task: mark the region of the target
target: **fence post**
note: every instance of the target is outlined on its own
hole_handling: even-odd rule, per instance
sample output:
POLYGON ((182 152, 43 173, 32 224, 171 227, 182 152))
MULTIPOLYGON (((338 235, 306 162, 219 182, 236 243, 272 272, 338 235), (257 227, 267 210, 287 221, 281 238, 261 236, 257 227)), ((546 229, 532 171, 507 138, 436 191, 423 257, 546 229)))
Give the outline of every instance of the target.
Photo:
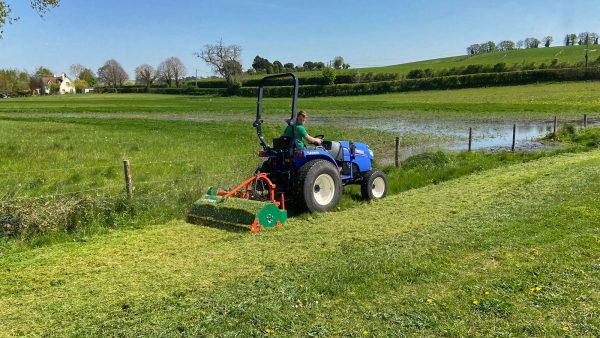
POLYGON ((584 114, 583 125, 584 128, 587 128, 587 114, 584 114))
POLYGON ((512 144, 511 151, 514 152, 515 150, 516 133, 516 124, 513 124, 513 129, 512 144))
POLYGON ((399 162, 399 137, 396 137, 395 142, 395 167, 398 168, 400 163, 399 162))
POLYGON ((132 197, 133 191, 132 180, 131 175, 129 162, 128 160, 124 160, 123 162, 124 166, 124 171, 126 187, 127 196, 130 200, 132 197))
POLYGON ((557 116, 555 116, 554 119, 553 129, 553 133, 556 134, 557 126, 557 116))
POLYGON ((469 130, 468 143, 468 152, 471 152, 472 146, 472 129, 470 126, 469 130))

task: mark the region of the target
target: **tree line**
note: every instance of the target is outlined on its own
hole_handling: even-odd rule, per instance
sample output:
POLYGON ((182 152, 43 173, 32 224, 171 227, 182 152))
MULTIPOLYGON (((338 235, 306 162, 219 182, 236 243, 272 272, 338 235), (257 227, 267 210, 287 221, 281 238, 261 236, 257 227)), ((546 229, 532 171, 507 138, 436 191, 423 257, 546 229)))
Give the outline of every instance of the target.
POLYGON ((267 59, 258 55, 253 59, 252 68, 247 70, 247 74, 273 74, 289 72, 316 71, 322 71, 326 68, 341 69, 349 69, 350 65, 344 62, 344 58, 341 56, 337 56, 327 65, 321 61, 306 61, 301 65, 295 65, 292 63, 283 63, 277 59, 272 63, 267 59))
MULTIPOLYGON (((534 37, 529 37, 515 42, 511 40, 506 40, 496 43, 491 41, 473 44, 467 47, 466 50, 468 55, 475 55, 499 51, 507 51, 519 49, 539 48, 542 44, 545 47, 550 47, 554 40, 553 36, 546 36, 540 40, 534 37)), ((566 35, 564 39, 564 46, 574 46, 576 42, 578 45, 591 44, 598 44, 599 34, 592 32, 584 32, 577 34, 572 33, 566 35)))

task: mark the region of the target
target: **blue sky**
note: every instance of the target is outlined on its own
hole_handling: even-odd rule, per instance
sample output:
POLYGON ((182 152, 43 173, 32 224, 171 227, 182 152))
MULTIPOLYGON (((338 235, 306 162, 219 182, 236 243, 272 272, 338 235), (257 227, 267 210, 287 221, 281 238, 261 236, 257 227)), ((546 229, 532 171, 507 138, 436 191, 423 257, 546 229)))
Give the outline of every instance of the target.
POLYGON ((131 77, 136 66, 146 63, 156 66, 167 57, 177 56, 185 63, 189 75, 209 76, 212 71, 192 54, 221 37, 226 44, 237 44, 243 47, 242 62, 245 69, 249 68, 256 54, 268 59, 299 64, 308 60, 325 62, 340 54, 354 68, 396 64, 425 59, 464 54, 467 46, 472 43, 510 39, 516 41, 530 36, 540 38, 551 34, 559 45, 565 33, 588 31, 600 32, 600 2, 576 0, 566 1, 502 1, 468 0, 446 1, 431 0, 365 1, 331 1, 195 0, 62 0, 61 5, 41 19, 24 0, 7 0, 13 7, 13 14, 22 18, 19 22, 4 27, 4 37, 0 42, 0 68, 15 68, 30 71, 42 64, 57 73, 69 70, 70 64, 79 63, 96 71, 107 59, 114 58, 122 64, 131 77))

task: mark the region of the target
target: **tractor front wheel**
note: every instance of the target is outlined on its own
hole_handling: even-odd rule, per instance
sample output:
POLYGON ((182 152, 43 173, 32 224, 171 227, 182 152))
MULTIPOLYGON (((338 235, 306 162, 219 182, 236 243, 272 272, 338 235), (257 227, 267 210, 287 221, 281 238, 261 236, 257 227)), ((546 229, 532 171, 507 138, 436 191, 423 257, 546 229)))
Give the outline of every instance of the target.
POLYGON ((318 159, 307 163, 299 169, 295 182, 295 200, 297 205, 300 209, 312 212, 324 212, 334 209, 340 201, 342 184, 338 170, 330 161, 318 159))
POLYGON ((363 179, 361 183, 361 192, 362 198, 366 200, 381 199, 387 195, 387 178, 383 172, 377 171, 369 171, 364 174, 363 179))

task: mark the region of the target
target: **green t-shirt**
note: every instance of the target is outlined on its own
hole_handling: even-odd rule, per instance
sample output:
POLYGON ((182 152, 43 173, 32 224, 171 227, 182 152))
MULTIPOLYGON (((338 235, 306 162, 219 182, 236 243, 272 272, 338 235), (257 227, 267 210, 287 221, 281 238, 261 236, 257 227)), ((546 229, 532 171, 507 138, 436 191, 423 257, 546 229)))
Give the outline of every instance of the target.
MULTIPOLYGON (((304 145, 303 138, 307 136, 308 134, 306 130, 303 125, 297 125, 296 128, 296 138, 299 150, 300 149, 304 147, 304 145)), ((292 127, 288 125, 285 130, 283 135, 285 136, 292 137, 292 127)))

